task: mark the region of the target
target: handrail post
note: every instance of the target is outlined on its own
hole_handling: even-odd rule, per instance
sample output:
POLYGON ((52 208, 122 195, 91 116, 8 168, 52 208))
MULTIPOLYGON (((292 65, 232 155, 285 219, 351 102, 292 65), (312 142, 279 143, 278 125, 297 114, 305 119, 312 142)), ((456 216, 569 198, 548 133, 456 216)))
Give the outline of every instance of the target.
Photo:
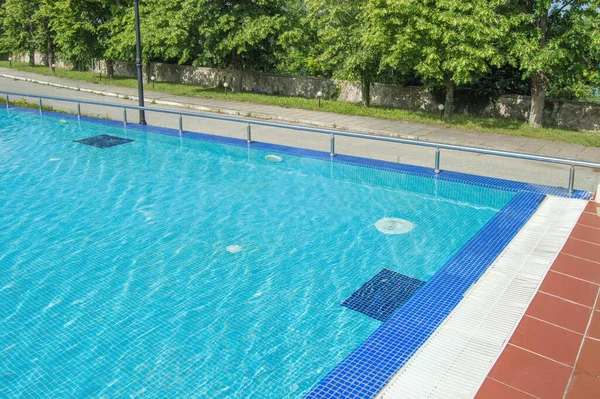
POLYGON ((123 116, 124 126, 126 127, 128 123, 127 116, 127 109, 125 106, 123 109, 123 116))
POLYGON ((335 135, 333 134, 331 134, 330 143, 330 157, 334 157, 335 153, 335 135))
POLYGON ((81 118, 81 104, 79 101, 77 104, 77 115, 79 121, 81 118))
POLYGON ((575 166, 573 165, 571 165, 570 173, 569 174, 568 192, 571 196, 572 195, 574 191, 575 171, 575 166))
POLYGON ((183 115, 179 114, 179 132, 181 136, 183 133, 183 121, 182 116, 183 115))
POLYGON ((252 140, 251 133, 251 125, 249 124, 247 124, 247 143, 250 144, 251 144, 252 140))
POLYGON ((439 174, 440 172, 440 149, 438 148, 436 148, 435 159, 435 165, 434 170, 436 174, 439 174))
POLYGON ((9 107, 9 96, 10 95, 6 94, 6 108, 8 111, 9 107))
POLYGON ((39 101, 39 109, 40 115, 42 115, 43 109, 42 99, 40 96, 39 101))

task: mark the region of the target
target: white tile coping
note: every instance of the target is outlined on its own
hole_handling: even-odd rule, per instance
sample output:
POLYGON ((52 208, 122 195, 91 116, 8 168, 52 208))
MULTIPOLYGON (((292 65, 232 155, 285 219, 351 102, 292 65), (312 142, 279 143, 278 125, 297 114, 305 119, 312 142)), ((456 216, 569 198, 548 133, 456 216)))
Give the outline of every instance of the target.
POLYGON ((378 395, 376 399, 419 398, 462 399, 473 398, 496 361, 504 349, 546 275, 565 243, 588 201, 577 200, 548 196, 536 212, 483 275, 467 292, 462 300, 436 331, 378 395))

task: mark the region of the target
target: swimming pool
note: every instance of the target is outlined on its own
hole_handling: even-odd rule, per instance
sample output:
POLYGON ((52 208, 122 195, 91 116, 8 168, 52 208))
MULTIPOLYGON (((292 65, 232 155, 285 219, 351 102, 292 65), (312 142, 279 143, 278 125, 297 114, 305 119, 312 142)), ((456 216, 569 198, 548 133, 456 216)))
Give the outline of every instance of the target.
MULTIPOLYGON (((159 134, 158 130, 119 127, 112 123, 44 115, 14 109, 0 115, 0 249, 0 350, 2 354, 1 396, 88 397, 142 397, 301 398, 391 316, 366 315, 372 303, 361 303, 361 295, 396 277, 423 286, 515 198, 515 192, 464 184, 342 162, 330 162, 307 151, 285 151, 268 145, 247 147, 233 141, 214 141, 205 136, 159 134), (406 220, 413 229, 403 234, 386 234, 375 227, 377 222, 390 217, 406 220), (102 150, 77 141, 106 134, 131 141, 102 150), (283 162, 269 162, 267 155, 278 155, 283 162)), ((408 300, 412 291, 401 295, 400 302, 408 300)))

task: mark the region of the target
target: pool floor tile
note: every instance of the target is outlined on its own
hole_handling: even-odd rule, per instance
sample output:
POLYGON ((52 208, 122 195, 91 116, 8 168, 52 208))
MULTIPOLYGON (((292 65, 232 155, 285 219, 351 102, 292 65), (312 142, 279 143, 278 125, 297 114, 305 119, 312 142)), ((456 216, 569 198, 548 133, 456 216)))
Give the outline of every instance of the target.
POLYGON ((512 345, 508 345, 494 366, 489 376, 490 377, 534 396, 544 399, 562 399, 570 376, 572 368, 519 348, 512 345))
POLYGON ((590 308, 550 295, 540 292, 538 292, 531 303, 526 313, 532 317, 543 320, 561 327, 577 332, 581 334, 585 333, 592 310, 590 308))
POLYGON ((574 366, 582 338, 582 335, 548 323, 530 317, 526 315, 522 319, 510 341, 511 344, 564 364, 574 366))
POLYGON ((592 375, 579 371, 575 371, 567 393, 566 399, 598 399, 600 396, 600 377, 592 375))
POLYGON ((578 240, 574 238, 569 238, 563 249, 564 253, 595 262, 600 264, 600 245, 592 244, 586 241, 578 240))
MULTIPOLYGON (((539 291, 549 294, 590 307, 594 306, 595 301, 598 290, 598 286, 592 283, 571 277, 563 274, 550 271, 543 282, 539 291)), ((598 251, 600 252, 600 247, 598 247, 598 251)))
POLYGON ((600 340, 586 338, 579 358, 576 367, 578 370, 592 374, 596 376, 600 376, 600 340))
POLYGON ((495 380, 487 377, 474 399, 532 399, 536 398, 536 397, 518 390, 513 387, 507 385, 495 380))
POLYGON ((553 265, 552 264, 551 270, 580 279, 600 284, 600 263, 593 262, 563 253, 560 253, 553 265))

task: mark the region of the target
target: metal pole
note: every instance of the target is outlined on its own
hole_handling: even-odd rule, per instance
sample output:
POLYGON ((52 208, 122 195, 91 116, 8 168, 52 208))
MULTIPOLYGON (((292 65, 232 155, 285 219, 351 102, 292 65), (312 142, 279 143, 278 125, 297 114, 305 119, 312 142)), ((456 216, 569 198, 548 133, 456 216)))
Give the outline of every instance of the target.
POLYGON ((574 190, 575 172, 575 166, 573 165, 571 165, 570 174, 569 172, 569 177, 568 190, 569 194, 573 194, 574 190))
POLYGON ((42 98, 40 96, 39 101, 39 109, 40 115, 42 114, 43 110, 42 98))
MULTIPOLYGON (((142 56, 141 37, 140 28, 139 7, 138 0, 134 0, 135 27, 136 35, 136 63, 138 84, 138 88, 139 106, 144 108, 143 74, 142 67, 142 56)), ((140 109, 139 112, 139 123, 146 126, 145 111, 140 109)))
POLYGON ((435 160, 435 173, 438 174, 440 173, 440 149, 438 148, 436 149, 435 160))
POLYGON ((333 134, 331 135, 330 144, 330 155, 332 158, 335 154, 335 135, 333 134))
POLYGON ((247 126, 247 142, 249 145, 252 141, 251 134, 251 126, 249 123, 247 126))
POLYGON ((9 96, 7 93, 6 98, 6 108, 8 111, 9 107, 9 96))
POLYGON ((179 130, 180 136, 183 132, 183 121, 182 116, 183 115, 179 114, 179 130))
POLYGON ((78 101, 77 106, 77 115, 79 121, 81 117, 81 105, 78 101))
POLYGON ((124 124, 126 127, 128 122, 127 117, 127 108, 123 108, 123 118, 124 124))

